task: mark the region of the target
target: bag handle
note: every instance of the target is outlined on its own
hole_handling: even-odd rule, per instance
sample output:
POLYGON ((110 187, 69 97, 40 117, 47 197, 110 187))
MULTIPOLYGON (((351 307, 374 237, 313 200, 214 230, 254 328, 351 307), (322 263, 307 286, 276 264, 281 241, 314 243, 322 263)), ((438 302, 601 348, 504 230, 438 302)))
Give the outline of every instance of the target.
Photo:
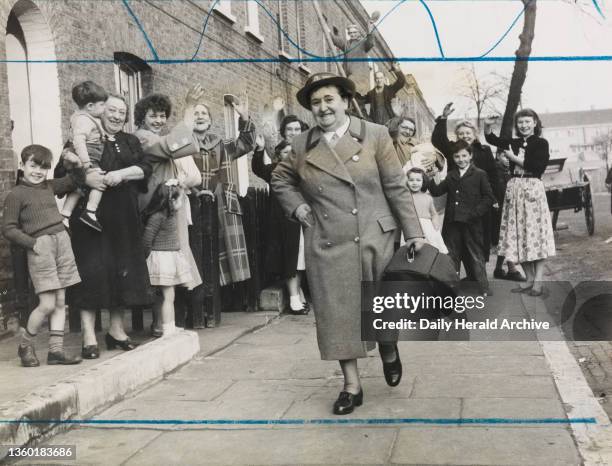
POLYGON ((416 252, 414 243, 409 246, 409 247, 406 254, 406 259, 408 263, 412 263, 414 261, 416 252))

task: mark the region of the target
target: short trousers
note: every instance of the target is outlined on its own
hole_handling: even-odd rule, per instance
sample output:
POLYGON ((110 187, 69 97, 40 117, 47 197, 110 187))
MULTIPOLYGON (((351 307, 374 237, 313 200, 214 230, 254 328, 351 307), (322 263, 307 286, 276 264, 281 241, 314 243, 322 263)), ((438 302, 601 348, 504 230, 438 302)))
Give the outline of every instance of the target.
POLYGON ((44 235, 37 238, 37 242, 41 243, 42 251, 39 255, 28 249, 27 255, 29 272, 36 294, 44 292, 66 288, 80 282, 81 278, 78 272, 69 236, 66 230, 58 233, 48 235, 44 235))

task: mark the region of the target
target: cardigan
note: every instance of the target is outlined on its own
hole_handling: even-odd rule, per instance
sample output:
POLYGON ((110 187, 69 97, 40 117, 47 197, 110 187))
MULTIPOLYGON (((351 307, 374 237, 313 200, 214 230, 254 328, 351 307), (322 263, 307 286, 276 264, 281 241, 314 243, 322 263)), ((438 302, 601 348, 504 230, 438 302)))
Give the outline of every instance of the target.
POLYGON ((180 246, 178 232, 177 215, 175 214, 168 216, 161 212, 155 212, 148 220, 144 230, 143 239, 143 243, 147 257, 152 250, 159 251, 180 251, 180 246))
MULTIPOLYGON (((502 150, 506 150, 510 147, 516 156, 522 147, 525 151, 525 157, 523 167, 525 173, 540 179, 548 164, 550 158, 549 145, 547 140, 539 136, 532 135, 527 138, 513 138, 510 140, 499 137, 491 132, 485 135, 486 141, 502 150)), ((514 173, 515 163, 510 161, 509 170, 510 174, 514 173)))

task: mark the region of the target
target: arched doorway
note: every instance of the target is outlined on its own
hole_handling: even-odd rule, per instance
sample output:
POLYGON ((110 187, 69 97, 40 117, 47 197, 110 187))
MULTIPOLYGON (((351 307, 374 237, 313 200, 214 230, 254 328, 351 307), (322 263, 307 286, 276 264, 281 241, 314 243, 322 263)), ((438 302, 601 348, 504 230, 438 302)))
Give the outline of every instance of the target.
POLYGON ((50 28, 36 5, 31 0, 19 0, 12 9, 6 25, 6 51, 10 115, 14 125, 12 135, 13 149, 18 155, 24 146, 35 143, 44 145, 52 150, 57 161, 62 145, 60 94, 54 42, 50 28), (44 60, 48 63, 32 63, 27 60, 44 60))

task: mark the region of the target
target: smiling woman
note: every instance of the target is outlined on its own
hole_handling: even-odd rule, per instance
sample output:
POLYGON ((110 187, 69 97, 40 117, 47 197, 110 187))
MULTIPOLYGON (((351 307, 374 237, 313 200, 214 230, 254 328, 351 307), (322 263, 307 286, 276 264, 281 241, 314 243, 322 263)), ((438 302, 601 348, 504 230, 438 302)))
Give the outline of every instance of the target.
MULTIPOLYGON (((122 131, 127 115, 127 107, 123 97, 111 95, 108 99, 101 120, 108 137, 104 145, 99 167, 106 173, 102 179, 99 173, 88 174, 88 184, 105 191, 98 210, 98 218, 103 228, 101 234, 78 221, 82 210, 86 208, 85 201, 81 202, 74 211, 70 221, 73 249, 82 282, 68 290, 67 299, 69 304, 81 310, 83 338, 82 357, 89 359, 99 358, 99 351, 94 328, 95 320, 95 310, 107 308, 110 312, 110 327, 105 339, 108 349, 120 348, 124 350, 132 350, 136 345, 130 341, 123 328, 123 309, 151 304, 152 296, 142 240, 143 228, 138 210, 137 193, 146 188, 146 180, 151 174, 151 165, 147 160, 136 137, 122 131)), ((55 171, 55 178, 63 176, 64 167, 59 163, 55 171)))

